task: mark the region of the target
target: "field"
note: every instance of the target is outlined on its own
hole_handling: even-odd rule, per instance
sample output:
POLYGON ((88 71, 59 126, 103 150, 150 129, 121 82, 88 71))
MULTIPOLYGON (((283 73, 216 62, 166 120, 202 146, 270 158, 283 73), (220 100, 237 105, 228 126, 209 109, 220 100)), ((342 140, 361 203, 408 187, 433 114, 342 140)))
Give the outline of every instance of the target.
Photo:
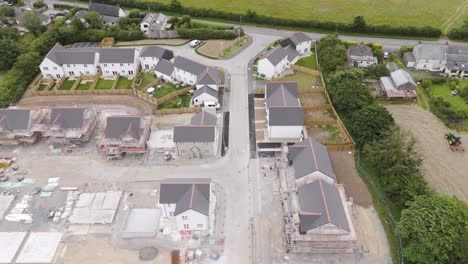
MULTIPOLYGON (((414 105, 388 105, 387 108, 393 116, 396 122, 400 125, 402 129, 411 131, 417 141, 419 149, 423 156, 423 169, 424 175, 431 187, 444 194, 449 195, 454 195, 464 202, 468 202, 468 191, 466 188, 468 181, 466 174, 468 170, 468 151, 462 152, 452 152, 449 147, 445 138, 444 134, 450 131, 439 119, 430 112, 414 105)), ((468 148, 468 144, 465 143, 468 138, 468 133, 461 133, 462 141, 464 140, 465 148, 468 148)))
MULTIPOLYGON (((390 1, 348 0, 330 0, 326 1, 320 0, 297 1, 291 0, 269 0, 271 1, 257 0, 217 1, 207 0, 179 0, 183 5, 188 7, 209 8, 231 12, 244 13, 249 9, 257 12, 257 14, 278 17, 308 20, 317 20, 343 22, 352 22, 354 17, 361 15, 365 17, 366 21, 370 24, 381 24, 413 26, 432 26, 444 29, 460 25, 468 12, 468 8, 464 8, 463 4, 468 4, 465 0, 448 0, 444 1, 428 0, 394 0, 390 1)), ((170 3, 170 0, 161 0, 165 3, 170 3)))

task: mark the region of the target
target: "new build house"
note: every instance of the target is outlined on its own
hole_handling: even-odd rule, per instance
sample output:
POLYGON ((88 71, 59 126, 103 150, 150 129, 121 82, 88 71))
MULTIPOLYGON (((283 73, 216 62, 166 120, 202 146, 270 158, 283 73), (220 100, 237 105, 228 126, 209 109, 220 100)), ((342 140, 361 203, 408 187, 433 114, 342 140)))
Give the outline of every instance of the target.
POLYGON ((107 117, 106 124, 100 143, 100 149, 109 155, 119 155, 123 153, 144 153, 146 150, 146 144, 150 135, 151 123, 151 116, 147 115, 143 115, 112 115, 107 117))
POLYGON ((158 36, 158 31, 169 29, 167 28, 171 26, 167 24, 168 17, 167 16, 161 13, 147 13, 143 19, 142 20, 140 26, 140 30, 144 33, 146 37, 150 38, 154 38, 158 36))
POLYGON ((290 46, 285 47, 277 46, 269 51, 263 56, 258 61, 258 73, 261 77, 269 79, 273 78, 280 77, 284 70, 289 69, 290 65, 296 63, 299 59, 300 55, 298 51, 294 47, 290 46))
POLYGON ((154 71, 155 75, 159 78, 161 78, 165 81, 167 82, 171 82, 175 81, 174 78, 174 64, 170 61, 164 59, 160 59, 155 66, 154 71))
POLYGON ((100 55, 99 60, 99 65, 101 69, 103 77, 110 77, 123 76, 129 78, 133 78, 136 74, 138 69, 139 61, 139 51, 133 48, 101 48, 99 51, 100 55))
POLYGON ((298 98, 297 89, 297 82, 267 82, 265 88, 266 119, 268 136, 270 140, 289 140, 296 141, 301 139, 304 122, 304 114, 303 109, 298 98))
POLYGON ((208 230, 210 223, 210 215, 214 210, 210 202, 211 195, 210 194, 211 190, 210 179, 172 179, 163 181, 160 186, 160 193, 159 206, 161 207, 162 213, 161 217, 169 219, 175 219, 179 231, 199 231, 208 230))
POLYGON ((48 139, 48 142, 65 144, 87 142, 89 141, 98 121, 97 116, 97 112, 95 108, 90 106, 67 106, 65 107, 54 107, 51 109, 49 119, 47 123, 47 129, 42 135, 48 139))
POLYGON ((44 113, 40 110, 36 110, 23 108, 8 108, 4 109, 0 109, 0 144, 5 145, 14 145, 22 143, 34 143, 40 138, 40 133, 36 127, 41 122, 44 117, 44 113))
POLYGON ((205 111, 200 112, 192 117, 190 125, 174 126, 174 141, 177 155, 181 158, 191 159, 202 158, 209 158, 216 157, 218 148, 218 139, 217 118, 216 116, 205 111))
POLYGON ((196 83, 198 79, 198 76, 202 74, 206 70, 207 66, 191 60, 187 59, 183 57, 177 56, 174 60, 174 79, 185 84, 192 85, 196 83))
POLYGON ((325 146, 317 141, 309 138, 288 147, 288 157, 289 163, 294 170, 294 174, 297 187, 315 180, 322 180, 331 184, 335 183, 336 179, 331 163, 326 146, 325 146))
POLYGON ((376 65, 378 62, 377 58, 373 55, 373 52, 371 48, 365 45, 353 45, 348 47, 347 55, 348 59, 348 62, 350 66, 357 67, 361 68, 370 66, 371 65, 376 65))
POLYGON ((156 46, 147 46, 142 49, 140 55, 140 61, 142 68, 143 71, 150 71, 155 70, 155 68, 158 63, 161 59, 168 61, 171 61, 174 57, 173 52, 169 50, 156 46))
POLYGON ((298 52, 302 55, 305 55, 311 52, 311 49, 312 39, 302 32, 297 32, 280 41, 281 46, 285 48, 289 46, 293 47, 298 52))

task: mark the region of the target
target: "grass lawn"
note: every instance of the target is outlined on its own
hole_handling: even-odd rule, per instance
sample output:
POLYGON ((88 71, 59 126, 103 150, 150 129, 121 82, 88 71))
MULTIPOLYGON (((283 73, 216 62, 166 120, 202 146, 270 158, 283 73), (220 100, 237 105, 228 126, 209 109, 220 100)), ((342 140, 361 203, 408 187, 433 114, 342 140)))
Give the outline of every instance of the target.
MULTIPOLYGON (((435 97, 441 97, 451 105, 453 109, 457 109, 459 108, 464 109, 468 112, 468 104, 464 101, 462 97, 458 96, 453 96, 451 95, 449 86, 446 84, 442 84, 444 85, 432 85, 431 87, 432 95, 435 97)), ((468 83, 468 81, 463 81, 459 83, 461 85, 464 83, 468 83)))
POLYGON ((337 141, 338 139, 342 139, 341 134, 338 128, 334 125, 321 125, 323 126, 319 126, 320 130, 326 132, 327 132, 328 136, 328 140, 333 141, 337 141))
POLYGON ((120 77, 116 86, 116 89, 131 89, 131 86, 132 80, 126 79, 128 78, 120 77))
POLYGON ((38 87, 37 91, 44 91, 47 86, 48 85, 44 83, 42 84, 38 87))
POLYGON ((159 105, 158 109, 169 109, 178 108, 189 107, 191 98, 188 94, 184 94, 177 97, 163 103, 159 105))
POLYGON ((417 86, 417 90, 416 88, 417 94, 417 102, 419 106, 426 110, 429 110, 429 104, 430 100, 429 96, 426 92, 421 86, 417 86))
POLYGON ((164 96, 177 90, 182 88, 182 86, 178 88, 176 88, 176 85, 171 83, 163 82, 165 83, 161 83, 162 87, 161 89, 156 89, 155 92, 154 97, 159 98, 160 98, 164 96))
POLYGON ((111 89, 113 84, 114 80, 99 79, 97 84, 95 88, 95 89, 99 90, 106 89, 111 89))
MULTIPOLYGON (((444 22, 447 21, 454 26, 460 25, 466 16, 463 14, 463 10, 457 10, 465 0, 448 0, 444 1, 430 0, 414 0, 410 1, 406 0, 380 1, 356 0, 330 0, 326 1, 320 0, 296 1, 292 0, 271 0, 267 2, 260 0, 214 1, 210 0, 179 0, 186 7, 208 8, 230 12, 239 13, 244 13, 249 9, 260 15, 265 15, 302 20, 316 20, 342 22, 352 23, 354 17, 362 15, 368 24, 386 24, 396 26, 433 26, 441 28, 445 28, 444 22)), ((170 3, 172 0, 162 0, 159 2, 170 3)))
POLYGON ((297 81, 299 87, 311 87, 316 84, 316 77, 311 75, 296 71, 293 75, 290 75, 280 79, 283 81, 297 81))
POLYGON ((310 68, 316 70, 317 70, 317 68, 316 57, 314 53, 309 56, 301 59, 296 63, 296 65, 305 67, 310 68))
POLYGON ((93 82, 94 81, 85 81, 87 82, 82 82, 77 86, 76 90, 89 90, 93 82))
POLYGON ((70 90, 75 82, 77 80, 66 80, 59 88, 59 90, 70 90))
POLYGON ((155 75, 152 73, 142 73, 140 77, 141 79, 140 85, 138 87, 139 91, 140 90, 156 79, 157 79, 155 75))

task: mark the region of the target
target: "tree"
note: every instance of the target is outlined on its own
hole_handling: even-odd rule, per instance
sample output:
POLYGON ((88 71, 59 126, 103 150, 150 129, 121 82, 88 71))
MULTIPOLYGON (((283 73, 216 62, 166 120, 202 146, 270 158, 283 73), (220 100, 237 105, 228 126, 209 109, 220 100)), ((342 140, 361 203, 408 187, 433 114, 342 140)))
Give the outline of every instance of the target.
POLYGON ((363 108, 352 113, 349 128, 350 132, 354 137, 357 141, 357 143, 368 143, 377 140, 381 139, 382 135, 392 126, 394 125, 394 120, 392 116, 384 107, 377 105, 367 105, 362 107, 363 108))
POLYGON ((180 10, 181 11, 183 7, 181 3, 177 0, 171 0, 170 4, 169 6, 171 11, 175 12, 179 12, 180 14, 180 10))
POLYGON ((320 64, 323 71, 327 72, 331 72, 343 67, 347 58, 346 54, 347 52, 346 48, 342 45, 338 45, 340 46, 330 47, 326 47, 322 49, 320 49, 320 58, 321 64, 320 64))
POLYGON ((98 12, 93 11, 85 14, 84 18, 87 23, 89 24, 90 28, 97 29, 98 29, 102 28, 102 20, 98 12))
POLYGON ((13 7, 6 6, 2 6, 1 8, 0 6, 0 19, 3 20, 7 17, 14 17, 15 15, 15 11, 13 7))
POLYGON ((353 27, 356 33, 357 32, 364 32, 366 28, 366 24, 365 20, 363 16, 357 16, 354 18, 353 27))
POLYGON ((369 87, 361 83, 360 78, 361 71, 337 71, 329 77, 328 88, 329 93, 333 104, 337 110, 337 111, 348 114, 348 115, 362 108, 363 106, 371 104, 373 100, 369 87))
POLYGON ((45 0, 39 0, 33 3, 33 7, 37 9, 44 7, 48 7, 47 6, 44 1, 45 0))
POLYGON ((396 228, 396 232, 403 240, 404 249, 403 254, 406 260, 411 263, 436 264, 467 263, 462 261, 466 258, 466 239, 468 227, 468 209, 467 205, 455 198, 451 198, 433 193, 433 194, 415 197, 414 201, 408 202, 408 208, 403 210, 399 221, 396 228))
POLYGON ((0 39, 4 39, 5 38, 9 39, 18 40, 20 39, 20 35, 18 29, 14 28, 1 28, 0 31, 0 39))
POLYGON ((378 79, 381 77, 390 75, 388 70, 384 64, 378 64, 376 65, 372 65, 368 66, 363 69, 365 79, 366 78, 378 79))
POLYGON ((42 58, 38 52, 29 52, 22 54, 19 56, 14 64, 15 69, 24 73, 35 73, 31 75, 34 76, 39 70, 37 66, 41 63, 42 59, 42 58))
POLYGON ((86 26, 85 25, 80 19, 75 17, 71 21, 71 27, 72 27, 74 31, 78 32, 84 30, 85 30, 86 26))
POLYGON ((138 9, 134 9, 130 11, 128 15, 128 18, 132 19, 139 18, 137 19, 142 18, 142 14, 138 9))
POLYGON ((0 70, 7 70, 11 68, 17 57, 20 53, 19 47, 18 46, 15 40, 6 38, 2 38, 4 39, 0 39, 0 70))
POLYGON ((46 30, 46 27, 43 25, 41 20, 38 15, 37 15, 33 12, 29 11, 25 11, 22 16, 20 20, 20 24, 24 27, 30 32, 36 36, 37 36, 46 30))

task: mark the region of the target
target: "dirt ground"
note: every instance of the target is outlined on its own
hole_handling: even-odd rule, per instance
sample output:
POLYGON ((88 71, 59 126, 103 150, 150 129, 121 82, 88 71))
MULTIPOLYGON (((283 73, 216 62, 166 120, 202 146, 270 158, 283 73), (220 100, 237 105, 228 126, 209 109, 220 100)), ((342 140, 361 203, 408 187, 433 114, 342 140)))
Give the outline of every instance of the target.
MULTIPOLYGON (((415 137, 424 159, 423 166, 424 175, 430 186, 438 191, 447 195, 454 195, 464 202, 468 203, 468 151, 462 152, 452 152, 448 146, 447 142, 444 137, 444 134, 450 131, 439 119, 430 112, 423 109, 416 105, 390 105, 386 107, 391 113, 396 121, 402 129, 411 131, 415 137)), ((462 141, 468 139, 468 133, 461 133, 462 141)), ((468 148, 466 142, 464 148, 468 148)))
POLYGON ((164 115, 153 116, 153 124, 154 124, 159 128, 171 128, 175 126, 176 125, 186 125, 190 124, 191 118, 195 115, 192 113, 188 113, 184 114, 164 115))
POLYGON ((186 39, 146 39, 148 40, 128 41, 121 41, 116 43, 116 46, 129 46, 148 45, 182 45, 188 42, 188 40, 186 39))
POLYGON ((364 207, 368 207, 372 205, 372 199, 367 187, 359 175, 355 167, 354 152, 348 151, 329 151, 329 155, 331 160, 333 169, 337 178, 339 184, 343 184, 346 192, 347 196, 351 196, 354 200, 355 205, 356 204, 364 207))
POLYGON ((300 95, 300 99, 301 105, 305 107, 316 106, 322 105, 326 103, 325 99, 322 93, 310 93, 308 94, 302 94, 300 95))
POLYGON ((318 141, 323 143, 332 141, 333 142, 345 142, 344 138, 339 131, 336 133, 329 131, 327 131, 317 126, 306 126, 308 137, 312 138, 318 141))
POLYGON ((205 55, 212 57, 219 58, 223 56, 224 54, 224 50, 229 47, 233 44, 235 40, 207 40, 203 45, 198 48, 198 52, 205 55))
POLYGON ((321 110, 323 111, 306 111, 305 114, 305 119, 322 120, 328 120, 332 119, 330 115, 326 110, 321 110))

